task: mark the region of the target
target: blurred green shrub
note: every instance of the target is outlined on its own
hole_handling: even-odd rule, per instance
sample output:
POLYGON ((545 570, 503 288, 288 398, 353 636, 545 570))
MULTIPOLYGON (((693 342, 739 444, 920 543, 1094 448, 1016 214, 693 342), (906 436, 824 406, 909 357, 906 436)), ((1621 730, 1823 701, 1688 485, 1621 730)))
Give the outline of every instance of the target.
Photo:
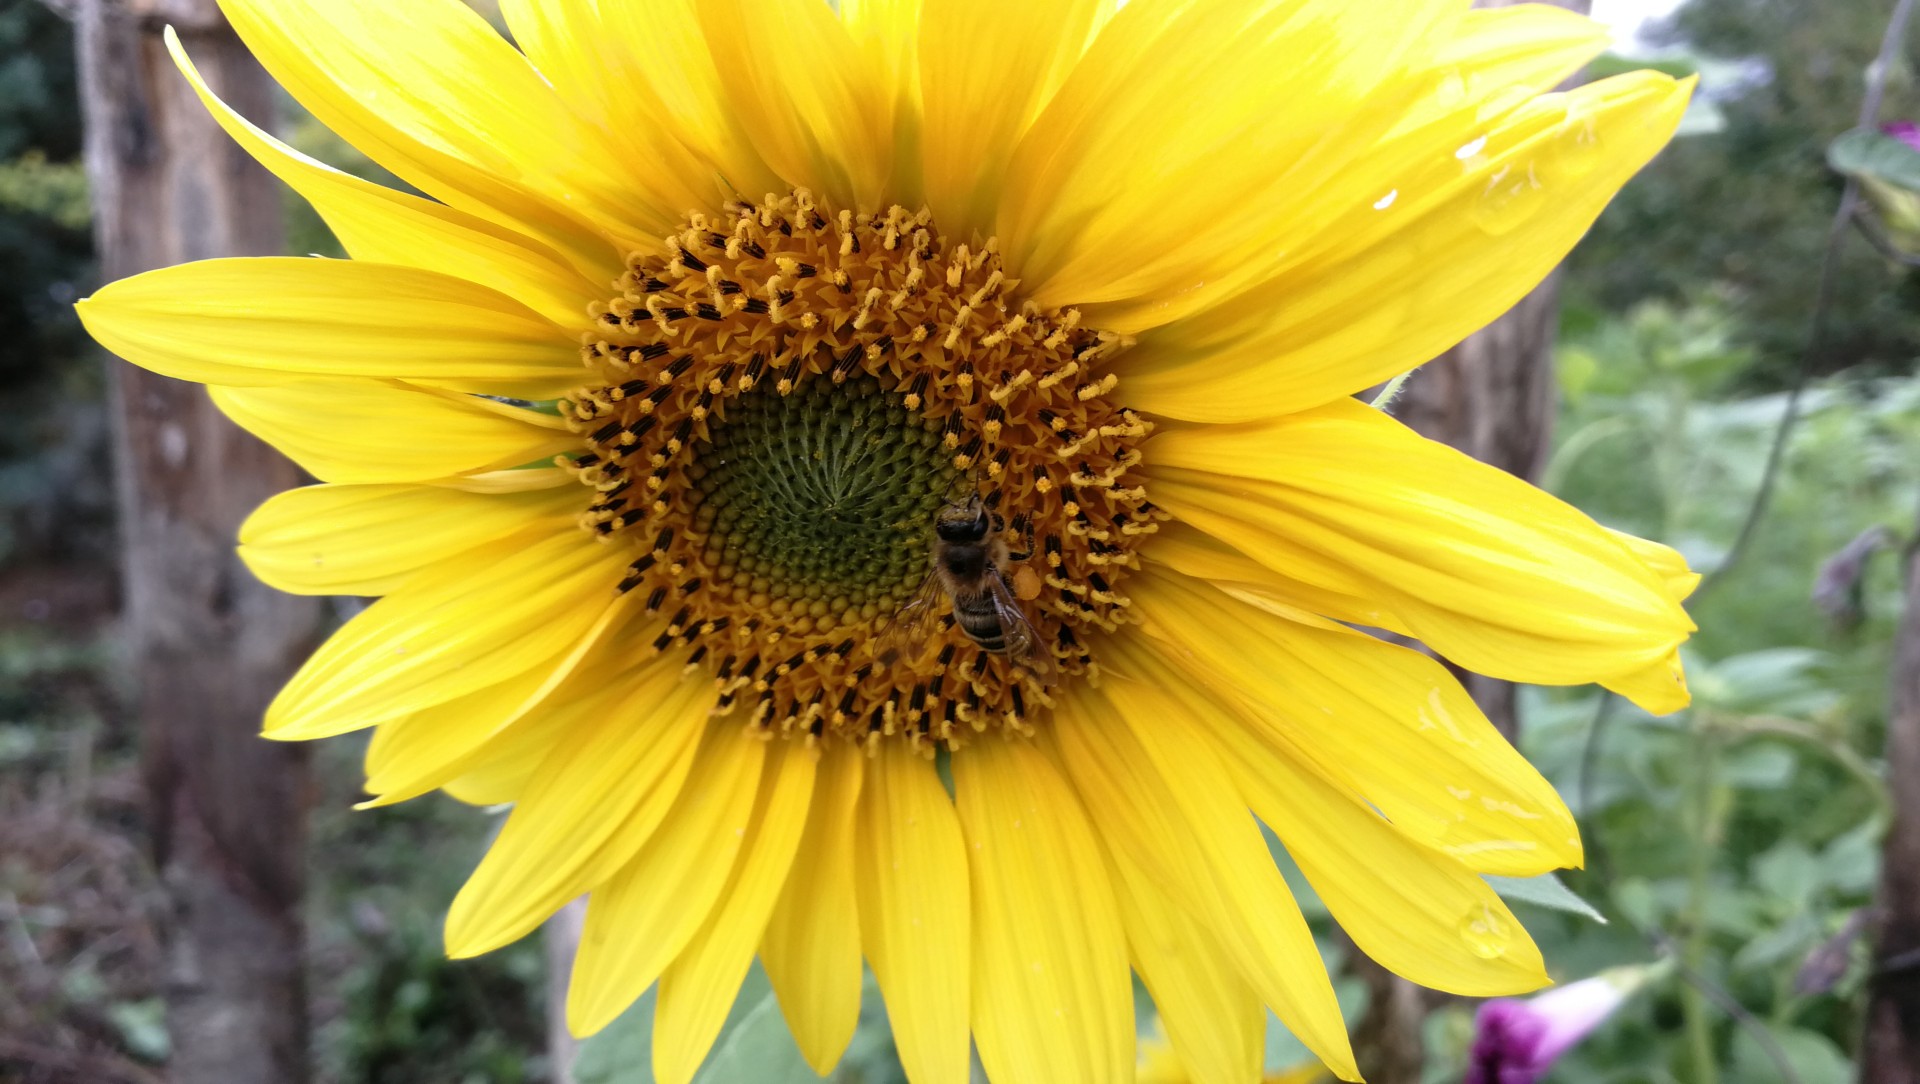
MULTIPOLYGON (((1698 95, 1715 105, 1720 126, 1677 139, 1617 199, 1570 260, 1569 291, 1581 300, 1620 312, 1652 298, 1680 304, 1703 288, 1723 288, 1734 315, 1736 341, 1756 347, 1747 383, 1761 387, 1782 382, 1800 357, 1812 304, 1812 284, 1842 183, 1824 161, 1828 141, 1855 126, 1867 68, 1875 55, 1891 5, 1875 0, 1800 3, 1777 0, 1687 0, 1666 25, 1663 40, 1679 65, 1704 71, 1698 95)), ((1911 275, 1890 275, 1887 263, 1864 245, 1851 245, 1841 261, 1829 348, 1817 362, 1824 373, 1864 364, 1883 372, 1908 372, 1920 351, 1920 282, 1911 275)), ((1913 77, 1914 43, 1910 41, 1898 69, 1890 74, 1884 119, 1920 119, 1920 90, 1913 77)), ((1644 62, 1607 59, 1595 67, 1597 74, 1644 62)))
MULTIPOLYGON (((1523 746, 1588 824, 1589 869, 1568 882, 1617 918, 1606 927, 1557 916, 1528 917, 1557 976, 1572 978, 1669 951, 1752 1013, 1742 1024, 1677 979, 1632 1005, 1555 1070, 1561 1084, 1706 1081, 1703 1057, 1730 1083, 1786 1081, 1771 1052, 1781 1051, 1801 1084, 1843 1084, 1858 1035, 1864 977, 1860 911, 1871 903, 1886 805, 1877 760, 1883 738, 1886 667, 1901 594, 1893 560, 1867 560, 1858 622, 1834 625, 1810 597, 1823 560, 1871 527, 1910 539, 1920 480, 1920 388, 1913 380, 1833 378, 1812 385, 1784 459, 1773 508, 1739 567, 1690 608, 1701 629, 1686 655, 1696 705, 1681 715, 1656 719, 1616 701, 1596 751, 1588 745, 1599 699, 1583 690, 1526 690, 1523 746)), ((1734 300, 1710 292, 1685 305, 1650 302, 1617 317, 1571 312, 1561 355, 1564 409, 1549 484, 1604 522, 1676 544, 1704 572, 1720 563, 1747 513, 1785 397, 1734 393, 1752 360, 1734 300)))

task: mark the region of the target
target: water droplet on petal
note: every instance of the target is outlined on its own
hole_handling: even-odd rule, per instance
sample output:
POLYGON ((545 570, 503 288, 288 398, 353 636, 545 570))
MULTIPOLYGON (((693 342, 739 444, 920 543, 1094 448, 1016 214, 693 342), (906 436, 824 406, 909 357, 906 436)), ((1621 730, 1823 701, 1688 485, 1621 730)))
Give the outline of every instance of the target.
POLYGON ((1491 959, 1504 955, 1512 940, 1511 922, 1489 905, 1482 903, 1474 906, 1459 923, 1459 933, 1471 951, 1482 958, 1491 959))
POLYGON ((1578 177, 1591 171, 1600 161, 1602 156, 1598 133, 1598 119, 1589 106, 1582 102, 1570 101, 1567 106, 1567 115, 1557 130, 1554 141, 1554 169, 1570 177, 1578 177))
POLYGON ((1512 163, 1503 166, 1489 176, 1484 190, 1472 209, 1473 220, 1487 233, 1497 235, 1508 233, 1533 216, 1545 204, 1546 192, 1531 161, 1523 165, 1512 163))
POLYGON ((1488 140, 1487 136, 1483 135, 1463 145, 1455 151, 1455 158, 1464 161, 1477 157, 1484 149, 1488 140))
POLYGON ((1392 206, 1399 196, 1398 188, 1388 191, 1384 196, 1372 203, 1373 209, 1383 211, 1392 206))

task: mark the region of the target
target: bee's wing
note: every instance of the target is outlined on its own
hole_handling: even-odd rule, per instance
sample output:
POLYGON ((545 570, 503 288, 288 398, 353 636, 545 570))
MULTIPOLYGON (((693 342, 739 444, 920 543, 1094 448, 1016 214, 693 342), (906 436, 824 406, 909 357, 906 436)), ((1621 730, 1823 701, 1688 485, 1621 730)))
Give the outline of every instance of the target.
POLYGON ((1010 661, 1043 676, 1051 670, 1050 662, 1045 653, 1038 650, 1038 634, 1025 614, 1018 599, 1004 577, 996 573, 987 577, 987 593, 993 605, 1010 661))
POLYGON ((884 622, 879 631, 881 650, 879 657, 889 663, 898 658, 916 658, 934 634, 937 626, 950 609, 937 573, 930 572, 913 596, 903 607, 884 622))

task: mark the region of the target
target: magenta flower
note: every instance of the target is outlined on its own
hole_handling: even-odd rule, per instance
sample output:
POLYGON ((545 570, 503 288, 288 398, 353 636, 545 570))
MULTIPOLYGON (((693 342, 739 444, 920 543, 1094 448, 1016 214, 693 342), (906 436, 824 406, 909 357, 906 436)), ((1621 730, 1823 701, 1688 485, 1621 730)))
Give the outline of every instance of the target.
POLYGON ((1888 123, 1881 125, 1881 131, 1885 134, 1899 140, 1915 150, 1920 151, 1920 123, 1902 120, 1888 123))
POLYGON ((1618 1008, 1646 977, 1646 968, 1622 968, 1551 990, 1527 999, 1495 999, 1482 1004, 1476 1018, 1476 1034, 1463 1084, 1536 1084, 1559 1056, 1583 1039, 1618 1008))

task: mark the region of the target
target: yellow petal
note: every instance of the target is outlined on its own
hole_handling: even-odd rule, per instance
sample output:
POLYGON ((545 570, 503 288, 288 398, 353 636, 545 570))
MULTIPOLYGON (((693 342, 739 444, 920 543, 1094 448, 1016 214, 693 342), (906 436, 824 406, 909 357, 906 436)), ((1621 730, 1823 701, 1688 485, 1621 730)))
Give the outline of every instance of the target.
POLYGON ((559 534, 582 509, 585 494, 551 490, 504 496, 486 496, 436 486, 398 485, 311 485, 279 493, 261 505, 239 528, 239 555, 257 577, 279 590, 300 594, 385 595, 397 589, 415 572, 458 551, 542 524, 559 534))
POLYGON ((421 268, 313 258, 251 257, 207 260, 148 272, 111 283, 77 306, 82 322, 100 344, 124 359, 168 376, 205 383, 238 386, 277 385, 305 378, 355 376, 416 381, 464 391, 536 399, 559 396, 581 380, 577 338, 515 300, 487 287, 421 268))
MULTIPOLYGON (((1186 524, 1170 523, 1156 534, 1152 556, 1157 563, 1209 582, 1236 599, 1283 618, 1312 625, 1315 615, 1325 615, 1349 624, 1412 636, 1411 628, 1403 618, 1382 608, 1380 600, 1360 598, 1323 585, 1287 576, 1262 565, 1224 543, 1186 524)), ((1679 710, 1691 703, 1678 650, 1646 668, 1599 682, 1650 712, 1664 714, 1679 710)), ((1668 547, 1609 530, 1630 552, 1643 557, 1677 602, 1690 594, 1701 578, 1686 567, 1683 557, 1668 547)), ((1318 572, 1327 573, 1331 566, 1319 565, 1318 572)), ((1338 570, 1331 570, 1332 578, 1339 581, 1338 570)), ((1473 863, 1457 850, 1456 856, 1473 863)), ((1484 867, 1483 872, 1502 872, 1484 867)))
POLYGON ((479 494, 513 494, 577 486, 579 482, 575 474, 557 466, 524 466, 516 468, 478 472, 429 480, 429 484, 479 494))
MULTIPOLYGON (((599 0, 541 4, 528 0, 502 0, 501 11, 515 40, 577 115, 594 122, 595 136, 615 152, 614 183, 630 188, 653 218, 640 220, 649 229, 670 228, 687 209, 711 205, 720 190, 698 156, 675 138, 675 127, 666 123, 655 86, 682 73, 663 70, 662 58, 637 43, 618 41, 610 33, 599 0)), ((661 21, 675 17, 673 12, 648 10, 647 17, 661 21)), ((672 5, 649 3, 648 9, 667 8, 672 5)))
POLYGON ((1485 997, 1530 991, 1549 982, 1540 953, 1522 926, 1483 879, 1463 865, 1406 837, 1351 792, 1328 782, 1319 772, 1303 766, 1303 754, 1256 739, 1250 730, 1225 714, 1196 713, 1195 717, 1215 738, 1256 813, 1274 830, 1337 921, 1362 951, 1394 972, 1424 986, 1466 996, 1485 997))
POLYGON ((1306 1046, 1346 1080, 1358 1079, 1343 1019, 1330 982, 1306 924, 1234 782, 1212 750, 1197 742, 1181 718, 1191 710, 1162 688, 1131 682, 1073 698, 1058 697, 1051 734, 1058 737, 1060 756, 1091 819, 1114 853, 1136 863, 1187 912, 1203 920, 1240 969, 1245 980, 1306 1046))
MULTIPOLYGON (((477 758, 472 766, 460 776, 447 781, 442 789, 449 796, 463 803, 482 808, 512 804, 524 790, 536 762, 517 761, 503 751, 502 755, 477 758)), ((489 751, 496 750, 524 738, 532 740, 527 730, 516 730, 508 740, 490 745, 489 751)), ((362 802, 355 805, 356 809, 375 804, 362 802)))
POLYGON ((991 1080, 1056 1084, 1123 1084, 1133 1079, 1135 1030, 1125 936, 1104 857, 1079 801, 1044 753, 1022 739, 994 740, 989 737, 954 755, 955 803, 969 847, 968 860, 972 879, 974 1032, 981 1059, 991 1080), (1059 889, 1072 885, 1072 907, 1062 907, 1059 889))
POLYGON ((849 38, 875 72, 875 85, 884 88, 888 99, 912 98, 912 90, 918 83, 917 72, 921 54, 919 28, 924 0, 842 0, 838 7, 849 38))
POLYGON ((1581 863, 1582 853, 1574 819, 1550 784, 1500 735, 1453 676, 1431 657, 1327 622, 1310 623, 1273 616, 1160 566, 1149 566, 1147 574, 1129 582, 1129 594, 1146 632, 1188 677, 1243 705, 1260 733, 1304 751, 1320 772, 1353 788, 1410 836, 1479 872, 1525 877, 1581 863))
POLYGON ((1684 556, 1671 547, 1624 532, 1608 529, 1611 535, 1658 576, 1676 602, 1689 597, 1698 586, 1703 578, 1689 567, 1684 556))
POLYGON ((649 987, 695 935, 726 884, 752 818, 768 744, 755 735, 743 734, 738 721, 718 720, 711 724, 678 803, 632 861, 592 895, 568 993, 567 1022, 574 1035, 584 1037, 600 1030, 649 987))
POLYGON ((1116 854, 1113 862, 1120 877, 1119 891, 1133 963, 1150 993, 1181 1068, 1193 1084, 1244 1084, 1260 1079, 1264 1043, 1265 1010, 1215 936, 1193 914, 1178 906, 1132 859, 1116 854))
POLYGON ((1364 586, 1332 566, 1318 566, 1305 572, 1326 572, 1325 578, 1311 582, 1277 572, 1213 536, 1186 523, 1169 522, 1155 534, 1151 551, 1152 560, 1191 576, 1204 579, 1237 598, 1287 618, 1322 615, 1353 625, 1406 634, 1404 623, 1384 608, 1382 600, 1365 598, 1342 589, 1363 590, 1364 586))
MULTIPOLYGON (((374 808, 409 800, 433 789, 465 779, 460 789, 471 796, 479 781, 466 778, 485 768, 491 778, 498 759, 509 753, 525 758, 525 770, 509 776, 523 785, 559 739, 590 729, 637 678, 630 671, 632 634, 623 628, 633 607, 629 604, 610 607, 571 650, 522 674, 378 727, 365 755, 366 791, 375 796, 355 808, 374 808)), ((660 626, 646 622, 648 636, 660 626)))
POLYGON ((789 185, 808 188, 838 209, 880 209, 892 166, 892 126, 887 89, 877 85, 874 69, 862 64, 845 27, 820 0, 706 0, 702 10, 708 45, 730 99, 760 155, 789 185))
POLYGON ((248 387, 210 387, 213 403, 235 423, 269 443, 321 480, 340 483, 422 482, 463 472, 520 464, 579 449, 580 439, 556 425, 559 419, 472 396, 395 382, 349 379, 248 387))
POLYGON ((1469 669, 1504 679, 1544 684, 1577 684, 1633 673, 1666 657, 1694 626, 1649 568, 1583 514, 1532 486, 1413 432, 1357 401, 1339 400, 1275 422, 1166 431, 1148 446, 1156 503, 1277 572, 1352 597, 1378 597, 1411 633, 1447 658, 1469 669))
POLYGON ((1158 321, 1141 313, 1175 294, 1190 298, 1224 292, 1231 273, 1257 252, 1279 243, 1298 195, 1336 178, 1342 165, 1392 124, 1418 88, 1394 77, 1409 50, 1466 5, 1428 0, 1378 0, 1365 4, 1246 3, 1242 0, 1134 0, 1108 23, 1013 152, 996 230, 1029 298, 1043 307, 1080 305, 1093 326, 1128 332, 1158 321), (1199 108, 1169 108, 1169 102, 1204 103, 1199 108))
POLYGON ((703 682, 683 680, 678 667, 664 660, 627 679, 625 692, 574 732, 562 736, 540 766, 484 858, 454 900, 446 921, 447 950, 455 958, 479 955, 519 939, 569 901, 612 878, 642 848, 674 806, 692 764, 713 701, 703 682))
POLYGON ((1535 95, 1555 87, 1608 47, 1611 36, 1606 25, 1574 12, 1543 3, 1522 3, 1500 8, 1475 8, 1458 19, 1453 33, 1439 36, 1420 67, 1440 78, 1435 92, 1419 96, 1385 139, 1390 140, 1415 134, 1428 125, 1460 119, 1462 106, 1476 112, 1512 108, 1514 92, 1535 95))
POLYGON ((467 551, 419 574, 401 590, 373 604, 342 627, 294 674, 267 711, 265 734, 285 740, 331 736, 405 716, 521 674, 570 651, 618 600, 613 591, 624 566, 621 554, 591 542, 576 531, 537 531, 467 551))
POLYGON ((863 751, 842 746, 823 749, 818 781, 799 852, 769 920, 761 949, 762 962, 797 1044, 816 1074, 829 1076, 854 1034, 860 1011, 862 978, 859 913, 855 890, 856 816, 866 760, 863 751))
POLYGON ((1657 662, 1632 673, 1603 680, 1599 683, 1609 690, 1624 697, 1651 714, 1660 715, 1670 714, 1686 708, 1691 702, 1680 653, 1676 650, 1657 662))
POLYGON ((1219 306, 1150 331, 1115 363, 1134 406, 1178 418, 1226 423, 1275 416, 1345 396, 1430 360, 1506 310, 1559 263, 1621 185, 1665 144, 1684 110, 1693 83, 1642 71, 1532 100, 1482 130, 1453 135, 1417 166, 1352 199, 1342 213, 1327 215, 1320 242, 1299 244, 1313 253, 1219 306))
MULTIPOLYGON (((916 208, 926 203, 921 178, 921 142, 923 138, 920 67, 922 54, 920 27, 924 0, 843 0, 839 5, 841 18, 856 49, 871 72, 870 83, 882 100, 884 112, 891 117, 891 171, 886 190, 887 200, 916 208)), ((941 219, 942 228, 949 236, 966 231, 941 219)))
MULTIPOLYGON (((1422 43, 1429 51, 1409 60, 1402 78, 1416 88, 1391 130, 1324 184, 1292 196, 1289 238, 1230 273, 1232 293, 1341 247, 1348 239, 1326 227, 1329 221, 1365 208, 1361 231, 1380 227, 1380 210, 1397 206, 1408 177, 1455 160, 1465 134, 1500 127, 1515 110, 1534 108, 1533 101, 1600 52, 1611 38, 1604 25, 1572 12, 1535 3, 1469 11, 1422 43)), ((1167 320, 1192 315, 1203 307, 1189 296, 1156 306, 1155 316, 1167 320)))
POLYGON ((793 742, 777 742, 770 748, 760 801, 743 847, 744 853, 709 919, 661 975, 655 1011, 652 1048, 654 1075, 659 1084, 684 1084, 692 1078, 724 1025, 796 854, 814 792, 819 757, 816 751, 793 742))
POLYGON ((610 281, 619 274, 622 249, 645 243, 674 217, 643 202, 641 191, 613 164, 609 146, 562 103, 536 70, 478 14, 459 0, 414 0, 402 6, 375 0, 222 0, 221 7, 252 53, 293 97, 342 138, 403 179, 451 206, 513 226, 553 246, 592 279, 610 281))
POLYGON ((170 26, 165 33, 168 50, 212 116, 243 149, 312 204, 349 254, 359 260, 422 268, 489 286, 520 301, 562 327, 585 329, 589 302, 606 299, 608 288, 586 277, 550 247, 485 218, 357 178, 300 153, 240 116, 205 85, 170 26))
POLYGON ((407 801, 478 772, 503 768, 499 756, 508 745, 524 763, 524 770, 513 773, 521 784, 506 801, 514 800, 555 745, 598 716, 621 690, 611 687, 564 697, 549 696, 554 670, 564 667, 564 658, 551 667, 543 666, 479 691, 376 727, 364 758, 365 789, 372 797, 355 804, 356 809, 378 808, 407 801))
MULTIPOLYGON (((1227 711, 1199 712, 1190 716, 1221 750, 1236 782, 1252 802, 1255 812, 1273 828, 1336 918, 1361 949, 1393 971, 1424 985, 1472 997, 1532 990, 1548 982, 1541 958, 1523 928, 1481 878, 1449 858, 1409 840, 1356 797, 1303 765, 1302 754, 1261 741, 1227 711)), ((1173 678, 1143 663, 1143 654, 1130 651, 1128 658, 1149 681, 1173 678)))
POLYGON ((1043 5, 1010 0, 926 0, 921 17, 922 65, 921 85, 925 116, 922 149, 926 201, 944 232, 957 237, 990 232, 1008 155, 1083 53, 1101 5, 1097 0, 1075 0, 1043 5))
POLYGON ((499 8, 513 38, 572 111, 594 123, 599 137, 618 154, 632 183, 643 190, 647 204, 664 210, 718 207, 731 194, 720 178, 745 186, 734 191, 762 192, 772 177, 716 102, 721 89, 698 24, 696 6, 686 0, 568 0, 559 4, 537 0, 502 0, 499 8))
MULTIPOLYGON (((460 773, 441 784, 444 793, 464 803, 481 807, 507 805, 518 801, 544 758, 556 741, 578 717, 572 710, 579 700, 560 704, 549 698, 547 703, 556 709, 564 707, 569 711, 540 712, 496 736, 459 763, 460 773)), ((355 808, 388 804, 384 795, 379 799, 356 804, 355 808)))
POLYGON ((969 988, 971 941, 967 855, 955 809, 932 764, 902 742, 888 740, 869 761, 861 795, 855 879, 863 946, 884 996, 900 1057, 911 1084, 963 1084, 968 1080, 969 988))

